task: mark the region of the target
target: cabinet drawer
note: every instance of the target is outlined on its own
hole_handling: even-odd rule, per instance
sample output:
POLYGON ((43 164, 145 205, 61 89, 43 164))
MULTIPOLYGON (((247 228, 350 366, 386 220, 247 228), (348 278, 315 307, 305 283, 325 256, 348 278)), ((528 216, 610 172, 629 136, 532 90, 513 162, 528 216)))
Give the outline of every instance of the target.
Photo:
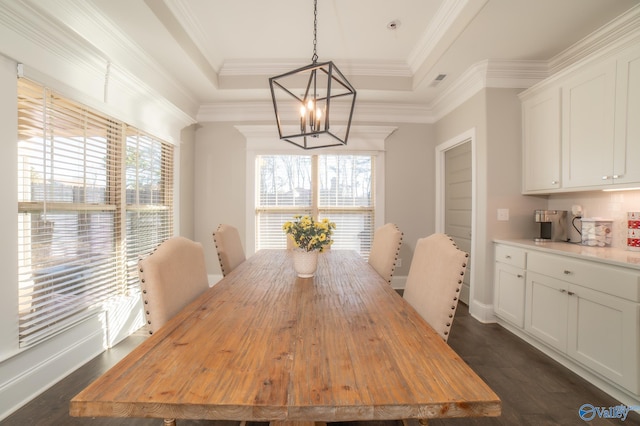
POLYGON ((625 269, 596 262, 583 261, 563 256, 534 252, 529 252, 527 260, 528 270, 567 282, 580 285, 598 291, 636 302, 640 302, 640 273, 625 269))
POLYGON ((511 246, 501 245, 497 245, 495 248, 495 260, 498 262, 504 263, 520 268, 524 269, 526 266, 526 251, 522 249, 516 248, 511 246))

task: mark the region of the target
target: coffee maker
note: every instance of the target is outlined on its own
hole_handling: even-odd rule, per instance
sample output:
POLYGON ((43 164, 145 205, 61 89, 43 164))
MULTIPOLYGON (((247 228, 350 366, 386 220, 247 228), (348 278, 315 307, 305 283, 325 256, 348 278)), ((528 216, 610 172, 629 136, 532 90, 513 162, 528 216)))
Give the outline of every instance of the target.
POLYGON ((534 219, 536 223, 539 223, 539 236, 534 239, 534 241, 539 242, 559 241, 566 242, 567 240, 568 232, 567 211, 563 210, 535 210, 534 215, 534 219))

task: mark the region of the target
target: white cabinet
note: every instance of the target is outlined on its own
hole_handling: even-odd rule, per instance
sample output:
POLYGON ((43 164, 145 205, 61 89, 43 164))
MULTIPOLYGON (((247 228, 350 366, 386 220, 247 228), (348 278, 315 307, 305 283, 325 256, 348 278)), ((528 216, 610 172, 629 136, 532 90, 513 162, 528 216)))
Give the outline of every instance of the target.
POLYGON ((613 165, 614 147, 614 120, 616 63, 612 59, 603 63, 588 68, 563 82, 562 87, 562 131, 563 179, 562 186, 566 188, 598 186, 612 182, 614 177, 613 165))
POLYGON ((613 170, 614 178, 613 183, 620 184, 640 182, 640 169, 638 162, 640 155, 640 46, 635 46, 623 53, 617 60, 615 123, 614 163, 613 170))
POLYGON ((563 352, 567 350, 568 327, 568 306, 567 283, 529 270, 527 276, 525 330, 545 343, 563 352))
POLYGON ((572 358, 636 394, 640 393, 638 376, 639 372, 638 361, 638 346, 640 341, 638 336, 639 310, 638 304, 579 286, 570 285, 567 292, 569 304, 568 317, 568 341, 567 352, 572 358))
POLYGON ((524 328, 525 292, 525 274, 526 254, 524 250, 508 246, 497 245, 495 252, 495 275, 494 298, 494 311, 496 315, 503 319, 520 328, 524 328))
POLYGON ((636 394, 640 393, 640 305, 637 292, 640 284, 640 273, 632 270, 537 251, 527 253, 525 331, 594 372, 636 394))
POLYGON ((561 130, 560 87, 553 86, 530 97, 523 98, 522 105, 523 139, 523 192, 528 193, 551 190, 560 188, 561 180, 561 130))
POLYGON ((523 145, 523 193, 531 194, 591 190, 607 187, 634 187, 640 185, 640 168, 637 163, 640 156, 640 64, 640 46, 636 45, 617 52, 612 52, 577 69, 571 69, 533 87, 520 95, 522 103, 523 145))

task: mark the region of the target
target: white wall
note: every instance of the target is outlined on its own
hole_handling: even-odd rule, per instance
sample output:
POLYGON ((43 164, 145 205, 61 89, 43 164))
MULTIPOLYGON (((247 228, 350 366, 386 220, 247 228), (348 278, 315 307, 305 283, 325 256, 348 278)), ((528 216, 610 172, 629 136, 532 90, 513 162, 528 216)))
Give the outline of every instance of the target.
POLYGON ((438 144, 448 140, 471 129, 475 129, 476 140, 476 226, 473 230, 470 305, 470 313, 481 321, 493 321, 493 240, 497 238, 520 238, 532 233, 534 228, 532 217, 535 208, 546 208, 547 202, 546 198, 536 197, 528 197, 521 195, 521 139, 519 89, 497 89, 482 89, 462 105, 436 123, 435 136, 438 144), (510 213, 510 220, 506 222, 497 221, 497 208, 508 208, 510 213))
POLYGON ((430 235, 435 231, 435 151, 434 126, 427 124, 403 124, 386 140, 385 147, 386 151, 385 180, 385 221, 395 223, 404 233, 399 257, 402 261, 402 265, 396 269, 394 282, 400 280, 408 274, 417 239, 430 235))
POLYGON ((245 197, 246 183, 246 142, 244 136, 230 123, 223 122, 219 123, 202 123, 196 131, 194 172, 197 177, 194 184, 194 238, 203 244, 208 275, 222 276, 212 236, 212 232, 223 222, 238 228, 242 241, 246 241, 245 219, 246 215, 245 197))
MULTIPOLYGON (((246 139, 230 122, 201 123, 196 133, 195 161, 194 170, 197 177, 195 184, 195 239, 203 243, 209 276, 222 276, 211 234, 220 223, 230 223, 238 228, 243 242, 247 241, 246 209, 252 207, 247 205, 246 195, 247 185, 254 184, 247 181, 246 152, 246 139)), ((407 275, 416 239, 434 232, 434 149, 431 124, 397 124, 397 130, 385 140, 385 207, 385 217, 379 220, 396 223, 405 234, 401 255, 403 266, 397 270, 396 277, 407 275)), ((251 252, 254 248, 245 247, 245 251, 251 252)))
POLYGON ((194 211, 194 187, 196 178, 194 166, 195 158, 195 133, 197 126, 193 125, 183 129, 181 133, 181 142, 179 148, 179 163, 178 168, 179 172, 178 181, 175 189, 178 195, 178 213, 177 217, 178 223, 178 234, 189 239, 194 239, 195 227, 193 209, 194 211))

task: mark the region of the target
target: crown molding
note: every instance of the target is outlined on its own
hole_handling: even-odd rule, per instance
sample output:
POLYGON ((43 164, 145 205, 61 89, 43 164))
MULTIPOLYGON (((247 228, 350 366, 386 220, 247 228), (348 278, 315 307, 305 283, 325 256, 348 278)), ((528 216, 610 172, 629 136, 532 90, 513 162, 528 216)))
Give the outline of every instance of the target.
POLYGON ((602 27, 571 46, 549 60, 549 65, 550 73, 553 74, 614 52, 624 48, 634 43, 638 43, 640 36, 640 4, 630 9, 621 15, 602 27))
POLYGON ((197 102, 195 96, 188 92, 143 49, 132 41, 115 25, 109 20, 90 2, 78 0, 49 0, 45 2, 37 0, 25 0, 38 8, 51 19, 56 21, 69 38, 73 37, 76 44, 78 39, 89 43, 96 49, 112 63, 118 63, 121 67, 129 70, 131 75, 145 76, 144 81, 138 78, 132 83, 154 88, 155 92, 166 98, 183 110, 195 112, 197 108, 197 102))
MULTIPOLYGON (((385 151, 385 140, 398 128, 394 126, 362 125, 351 125, 349 136, 346 147, 336 147, 324 149, 331 151, 338 151, 346 149, 353 151, 385 151)), ((275 125, 236 125, 235 127, 246 139, 248 151, 292 151, 299 152, 300 149, 280 140, 275 125)))
POLYGON ((50 0, 43 2, 24 0, 20 2, 0 2, 0 34, 11 33, 11 37, 0 37, 0 52, 15 61, 25 65, 26 75, 56 90, 79 99, 97 109, 173 142, 179 141, 179 130, 195 122, 194 117, 197 111, 197 102, 176 85, 172 78, 161 75, 158 65, 149 61, 142 50, 129 43, 119 30, 103 19, 100 14, 90 3, 73 0, 50 0), (83 38, 80 34, 88 30, 96 37, 91 40, 83 38), (76 21, 62 20, 61 16, 76 16, 76 21), (146 76, 144 82, 138 75, 146 76), (115 62, 114 57, 121 59, 115 62))
POLYGON ((432 118, 434 122, 440 119, 468 100, 479 91, 486 88, 517 88, 526 89, 543 80, 549 76, 547 61, 512 61, 484 60, 473 65, 447 88, 441 95, 432 102, 431 109, 435 112, 432 118))
MULTIPOLYGON (((305 66, 310 64, 310 61, 305 61, 293 59, 277 60, 254 60, 232 59, 224 62, 219 73, 220 77, 251 76, 269 76, 282 74, 305 66)), ((348 76, 395 77, 405 77, 410 78, 414 76, 407 64, 402 61, 387 61, 383 62, 343 60, 342 61, 333 59, 332 61, 340 69, 342 73, 348 76)))
MULTIPOLYGON (((275 117, 272 103, 267 101, 254 102, 225 102, 202 105, 196 117, 198 122, 248 122, 273 121, 275 117)), ((354 122, 405 123, 430 123, 431 110, 423 105, 388 103, 356 102, 353 119, 354 122)), ((342 109, 341 105, 336 107, 342 109)))
MULTIPOLYGON (((547 61, 491 61, 487 60, 478 63, 468 69, 461 77, 456 80, 436 99, 430 105, 372 102, 356 102, 353 120, 357 122, 418 123, 426 124, 435 122, 466 101, 483 88, 527 88, 541 81, 548 76, 547 61)), ((273 106, 271 102, 226 102, 202 105, 196 117, 198 122, 232 122, 265 121, 274 119, 273 106)))
POLYGON ((414 77, 414 88, 421 84, 433 67, 442 57, 457 38, 462 34, 469 24, 484 7, 489 0, 448 0, 443 2, 431 22, 427 30, 414 50, 409 56, 409 65, 414 77))
MULTIPOLYGON (((22 0, 0 3, 0 53, 54 80, 65 83, 111 110, 121 110, 128 122, 170 122, 172 126, 182 124, 186 126, 194 122, 219 121, 243 122, 252 121, 274 121, 272 102, 225 102, 201 105, 142 49, 128 40, 116 26, 105 18, 92 3, 80 0, 22 0)), ((484 88, 527 88, 560 72, 566 72, 587 62, 610 54, 640 41, 640 4, 548 61, 512 61, 486 60, 473 65, 449 85, 442 94, 428 104, 411 104, 357 101, 353 121, 385 123, 434 123, 484 88)), ((453 22, 466 19, 484 5, 487 1, 456 0, 445 4, 419 46, 412 54, 408 65, 401 61, 375 62, 345 60, 340 69, 346 74, 363 77, 398 78, 413 79, 414 88, 425 65, 421 61, 443 45, 455 31, 453 22)), ((308 64, 300 60, 272 61, 252 61, 235 60, 225 62, 218 75, 227 77, 277 75, 308 64)))

